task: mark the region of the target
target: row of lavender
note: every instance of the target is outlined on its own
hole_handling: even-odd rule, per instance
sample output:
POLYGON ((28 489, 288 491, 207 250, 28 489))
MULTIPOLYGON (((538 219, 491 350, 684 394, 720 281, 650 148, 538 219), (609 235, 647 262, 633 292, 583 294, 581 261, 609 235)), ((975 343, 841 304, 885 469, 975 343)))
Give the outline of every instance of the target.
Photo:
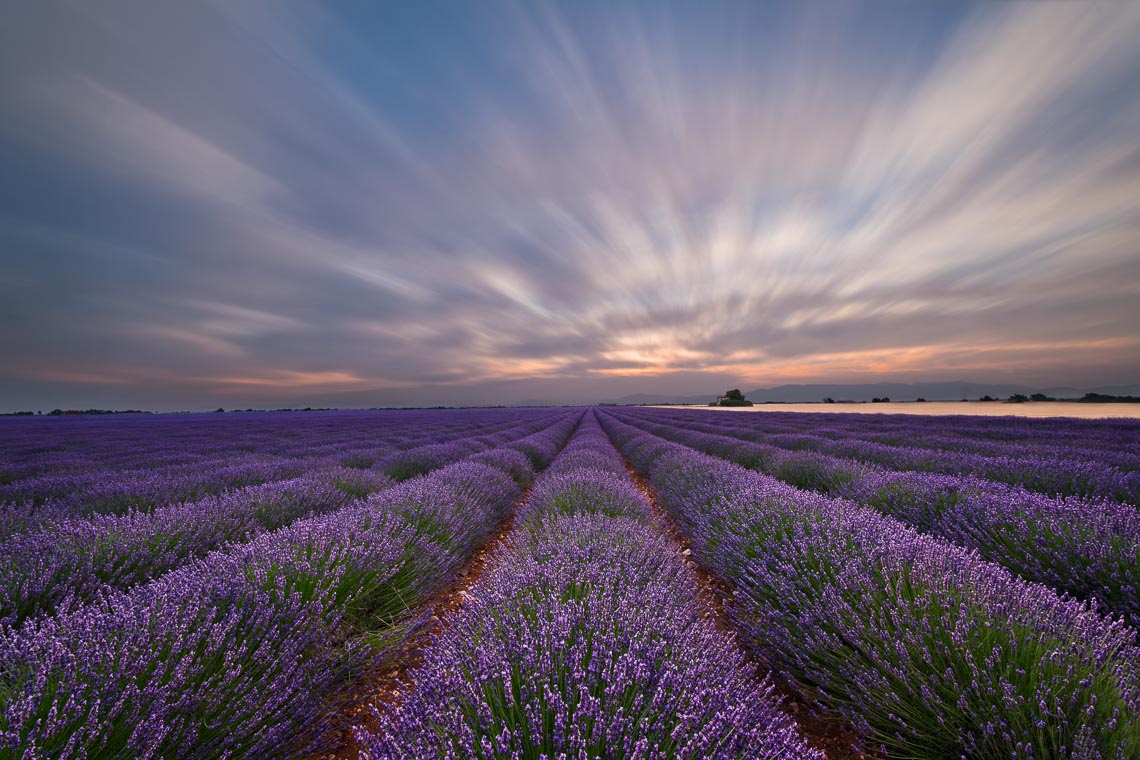
MULTIPOLYGON (((247 457, 305 459, 314 456, 329 459, 341 454, 348 459, 369 449, 374 455, 410 446, 427 434, 439 440, 467 435, 478 420, 436 412, 341 412, 294 414, 193 415, 132 416, 105 418, 16 419, 0 427, 0 483, 7 485, 37 477, 112 471, 120 472, 204 464, 247 457)), ((507 422, 501 416, 491 424, 507 422)))
POLYGON ((93 470, 124 470, 196 463, 249 454, 294 458, 352 456, 361 451, 361 442, 372 442, 374 453, 411 448, 428 436, 440 441, 469 436, 473 430, 516 424, 529 416, 547 415, 556 410, 529 410, 469 409, 465 410, 335 411, 328 412, 156 415, 116 415, 112 417, 8 418, 0 428, 0 483, 45 474, 81 473, 93 470))
MULTIPOLYGON (((804 427, 800 432, 784 433, 774 429, 767 415, 738 415, 713 422, 697 411, 637 410, 642 416, 666 418, 672 423, 712 432, 716 431, 786 449, 811 451, 876 464, 893 469, 956 475, 972 475, 1048 494, 1106 499, 1140 505, 1139 443, 1121 448, 1103 444, 1098 455, 1095 448, 1086 457, 1075 457, 1072 446, 1060 444, 1032 451, 1018 451, 1014 444, 998 455, 986 455, 949 449, 917 447, 904 442, 900 445, 887 445, 865 440, 859 434, 875 423, 849 424, 853 431, 846 437, 826 437, 811 429, 814 414, 797 415, 796 424, 804 427), (1116 452, 1124 467, 1105 461, 1116 452)), ((1140 425, 1130 420, 1116 422, 1113 428, 1124 439, 1140 438, 1140 425)), ((1040 425, 1034 437, 1047 440, 1057 422, 1035 421, 1040 425)), ((924 425, 929 434, 944 424, 943 419, 926 417, 924 425)), ((921 423, 905 422, 908 437, 920 438, 922 434, 913 430, 921 423)), ((880 429, 893 427, 894 421, 877 420, 880 429)), ((989 418, 994 427, 1008 424, 1003 418, 989 418)), ((827 430, 834 436, 838 423, 829 422, 827 430)), ((1068 420, 1067 426, 1080 427, 1085 421, 1068 420)), ((813 423, 820 428, 825 422, 816 418, 813 423)))
POLYGON ((399 453, 394 460, 400 467, 349 468, 314 456, 302 464, 307 468, 301 477, 239 488, 147 511, 129 509, 125 514, 80 516, 36 511, 37 525, 24 524, 0 543, 0 623, 18 624, 32 616, 86 604, 111 587, 123 589, 153 579, 227 543, 246 541, 303 517, 335 511, 359 497, 384 490, 400 479, 434 470, 495 446, 502 446, 548 426, 549 412, 536 421, 529 412, 505 428, 502 419, 510 413, 499 411, 497 431, 443 443, 433 441, 399 453))
POLYGON ((491 448, 503 442, 497 435, 529 423, 533 431, 559 414, 556 410, 387 411, 267 415, 158 417, 103 421, 63 418, 7 420, 0 428, 0 536, 8 535, 29 522, 37 524, 54 516, 146 510, 231 489, 296 477, 316 466, 337 465, 361 469, 375 468, 399 480, 455 460, 459 446, 491 448))
POLYGON ((906 414, 884 415, 856 415, 840 413, 791 413, 771 412, 760 416, 746 415, 725 421, 730 425, 775 436, 788 435, 788 444, 796 444, 796 434, 833 439, 850 439, 901 447, 916 447, 992 456, 1021 458, 1026 455, 1040 455, 1054 460, 1106 462, 1126 471, 1140 470, 1140 427, 1131 419, 1087 419, 956 416, 938 416, 935 425, 927 416, 906 414))
MULTIPOLYGON (((817 446, 819 439, 848 442, 854 441, 895 448, 918 449, 1012 459, 1038 457, 1054 461, 1108 464, 1125 472, 1140 471, 1140 428, 1132 420, 1115 420, 1104 430, 1085 427, 1090 421, 1035 419, 1013 423, 1016 418, 970 418, 974 423, 968 427, 953 424, 954 417, 939 417, 935 426, 919 415, 870 416, 860 423, 844 420, 799 419, 795 425, 760 419, 750 425, 751 432, 763 431, 769 439, 789 448, 817 446)), ((869 446, 868 452, 892 453, 877 446, 869 446)))
POLYGON ((921 534, 898 521, 852 503, 797 489, 774 479, 668 441, 606 414, 602 424, 629 460, 650 478, 663 504, 693 538, 695 555, 730 584, 735 592, 734 616, 742 633, 772 658, 773 668, 853 724, 871 747, 881 747, 890 757, 1129 758, 1140 756, 1140 655, 1132 630, 1045 586, 1021 580, 1007 570, 943 540, 921 534))
POLYGON ((582 412, 563 413, 543 430, 323 514, 301 519, 241 544, 231 544, 127 591, 107 591, 93 604, 0 630, 0 758, 47 757, 211 758, 290 754, 322 734, 329 693, 358 667, 384 654, 384 641, 392 645, 407 610, 440 588, 507 514, 537 467, 545 466, 568 438, 582 412))
POLYGON ((414 686, 394 711, 377 715, 379 732, 357 729, 358 742, 367 758, 508 758, 512 757, 655 758, 821 758, 802 742, 793 723, 777 711, 770 686, 752 678, 740 652, 703 617, 694 575, 652 518, 649 505, 625 472, 624 463, 590 414, 550 469, 539 479, 513 531, 419 667, 410 674, 414 686))
POLYGON ((1086 600, 1095 600, 1107 612, 1125 617, 1130 626, 1140 631, 1140 510, 1131 505, 1097 500, 1050 496, 969 476, 952 476, 886 470, 876 465, 812 452, 792 451, 704 431, 707 426, 674 419, 670 414, 622 413, 618 417, 667 439, 775 477, 792 485, 859 502, 903 521, 922 532, 935 535, 977 552, 985 559, 1001 564, 1029 580, 1039 582, 1086 600))

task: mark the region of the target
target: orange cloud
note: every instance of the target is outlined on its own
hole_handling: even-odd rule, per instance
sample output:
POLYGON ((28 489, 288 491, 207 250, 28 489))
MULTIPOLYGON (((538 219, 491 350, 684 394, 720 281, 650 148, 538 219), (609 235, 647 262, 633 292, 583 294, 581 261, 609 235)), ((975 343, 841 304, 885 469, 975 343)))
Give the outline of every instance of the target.
POLYGON ((277 370, 267 375, 257 376, 225 376, 208 378, 207 382, 220 385, 253 386, 267 388, 294 389, 317 388, 333 386, 383 387, 383 384, 367 380, 354 373, 339 371, 301 371, 277 370))

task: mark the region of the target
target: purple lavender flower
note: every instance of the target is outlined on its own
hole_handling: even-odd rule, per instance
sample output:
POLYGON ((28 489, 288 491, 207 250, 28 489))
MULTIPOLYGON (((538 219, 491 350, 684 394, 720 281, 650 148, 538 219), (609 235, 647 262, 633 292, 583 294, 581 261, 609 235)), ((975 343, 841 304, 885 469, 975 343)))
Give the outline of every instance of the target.
MULTIPOLYGON (((524 472, 515 453, 484 459, 500 467, 472 462, 454 464, 357 501, 349 492, 369 492, 390 482, 367 471, 346 472, 338 463, 346 448, 331 443, 301 457, 302 444, 290 449, 312 469, 306 484, 271 484, 233 491, 199 502, 57 525, 54 517, 38 529, 71 537, 78 556, 97 557, 102 536, 115 550, 88 567, 113 570, 111 577, 123 581, 171 568, 157 579, 122 592, 101 588, 91 603, 0 630, 0 756, 232 757, 295 752, 321 729, 328 690, 373 653, 361 637, 398 622, 406 610, 443 586, 476 545, 500 523, 520 489, 511 476, 524 472), (182 539, 212 542, 209 516, 253 530, 199 559, 190 559, 182 539), (130 546, 149 556, 132 566, 130 546)), ((471 415, 482 435, 496 441, 530 440, 537 449, 559 449, 582 412, 512 411, 471 415)), ((326 432, 335 439, 339 426, 330 424, 326 432)), ((488 439, 464 450, 485 449, 488 439)))
MULTIPOLYGON (((918 533, 899 522, 857 505, 801 490, 674 444, 657 448, 654 458, 641 460, 664 503, 694 539, 694 553, 735 587, 737 625, 804 691, 830 703, 859 729, 868 743, 903 757, 968 756, 1125 758, 1140 755, 1140 666, 1133 631, 1042 585, 1029 583, 961 548, 918 533)), ((603 425, 622 449, 646 451, 648 434, 606 415, 603 425)))
POLYGON ((799 739, 794 723, 777 710, 771 686, 751 676, 739 650, 702 616, 696 581, 669 540, 654 526, 648 503, 619 470, 623 464, 590 415, 537 485, 522 515, 526 517, 474 587, 469 600, 429 650, 411 677, 415 685, 395 713, 377 714, 379 733, 356 729, 357 741, 368 758, 635 757, 691 757, 822 758, 799 739))
MULTIPOLYGON (((1124 616, 1131 626, 1140 630, 1140 513, 1131 505, 1084 498, 1051 496, 975 476, 941 475, 927 472, 887 471, 876 465, 809 451, 793 451, 695 430, 690 422, 681 427, 638 421, 639 425, 678 443, 749 467, 796 486, 858 501, 899 519, 921 530, 977 551, 987 560, 998 562, 1027 579, 1046 584, 1082 599, 1093 600, 1110 613, 1124 616)), ((792 436, 783 435, 787 446, 792 436)))

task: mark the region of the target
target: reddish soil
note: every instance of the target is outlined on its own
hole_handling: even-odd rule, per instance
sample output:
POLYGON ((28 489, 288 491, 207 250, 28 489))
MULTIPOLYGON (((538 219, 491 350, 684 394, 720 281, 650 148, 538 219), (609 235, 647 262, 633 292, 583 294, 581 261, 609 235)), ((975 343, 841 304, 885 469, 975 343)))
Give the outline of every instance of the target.
MULTIPOLYGON (((783 710, 795 719, 809 745, 823 752, 828 760, 864 760, 880 757, 876 754, 866 754, 852 749, 857 737, 849 726, 806 700, 791 686, 773 677, 772 681, 780 697, 783 710)), ((706 617, 711 618, 718 629, 734 640, 738 637, 738 632, 732 623, 727 608, 733 604, 733 592, 729 585, 698 562, 691 555, 691 541, 672 517, 660 505, 652 487, 647 479, 629 467, 627 462, 627 470, 636 485, 649 502, 656 516, 698 579, 702 603, 707 607, 706 617)), ((748 647, 740 647, 746 659, 755 669, 757 677, 762 678, 769 675, 769 669, 764 666, 757 652, 748 647)))

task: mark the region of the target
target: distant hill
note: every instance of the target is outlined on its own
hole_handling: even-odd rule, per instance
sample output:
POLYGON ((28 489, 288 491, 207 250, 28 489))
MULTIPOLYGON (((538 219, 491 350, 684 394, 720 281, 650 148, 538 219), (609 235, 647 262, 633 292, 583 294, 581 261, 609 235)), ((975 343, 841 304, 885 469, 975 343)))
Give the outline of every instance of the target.
MULTIPOLYGON (((839 400, 869 401, 877 397, 888 397, 893 401, 913 401, 920 397, 933 401, 957 401, 963 399, 977 400, 985 395, 997 398, 1004 398, 1017 393, 1031 394, 1039 391, 1035 388, 1009 384, 985 384, 962 382, 937 382, 933 383, 822 384, 785 385, 753 391, 747 395, 757 401, 814 402, 829 397, 839 400)), ((1041 390, 1051 397, 1079 397, 1082 393, 1075 389, 1054 389, 1049 391, 1041 390)))
MULTIPOLYGON (((913 401, 920 397, 930 401, 958 401, 962 399, 976 400, 985 395, 1001 399, 1017 394, 1044 393, 1048 397, 1077 399, 1090 392, 1117 396, 1140 395, 1140 385, 1076 388, 1064 387, 1042 388, 1011 384, 989 384, 954 381, 948 382, 849 384, 790 384, 747 391, 746 397, 756 403, 773 402, 795 403, 820 402, 826 397, 842 400, 868 402, 877 397, 888 397, 893 401, 913 401)), ((708 394, 696 395, 629 394, 616 399, 605 399, 602 403, 631 404, 664 404, 671 403, 704 404, 711 403, 722 390, 713 388, 708 394)))

